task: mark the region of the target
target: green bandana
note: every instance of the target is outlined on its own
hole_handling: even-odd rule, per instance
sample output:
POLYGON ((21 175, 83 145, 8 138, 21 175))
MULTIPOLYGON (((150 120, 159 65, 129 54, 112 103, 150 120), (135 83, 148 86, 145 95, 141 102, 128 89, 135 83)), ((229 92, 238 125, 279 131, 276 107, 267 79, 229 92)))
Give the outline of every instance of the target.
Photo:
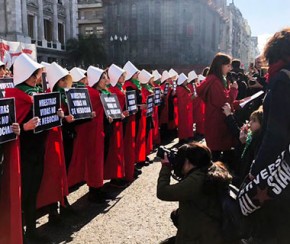
POLYGON ((131 82, 137 86, 138 90, 141 90, 141 86, 139 81, 136 79, 131 79, 131 82))
POLYGON ((78 88, 84 88, 85 86, 85 84, 81 82, 75 82, 73 85, 73 87, 78 88))
POLYGON ((63 88, 61 88, 57 86, 55 86, 53 90, 53 91, 60 92, 61 98, 61 103, 66 104, 67 104, 67 98, 65 93, 65 89, 63 88))
POLYGON ((123 88, 122 84, 118 82, 116 85, 119 90, 123 92, 124 91, 123 88))
POLYGON ((153 93, 152 86, 149 84, 142 84, 142 87, 149 91, 151 93, 153 93))
POLYGON ((111 94, 108 90, 104 89, 102 89, 100 90, 102 94, 110 95, 111 94))
POLYGON ((24 83, 20 83, 22 84, 16 85, 16 89, 17 88, 21 90, 27 94, 31 96, 32 96, 37 93, 41 93, 43 91, 41 91, 42 89, 38 86, 33 87, 28 85, 29 84, 24 83))
POLYGON ((241 158, 244 158, 245 154, 246 151, 252 141, 252 133, 250 130, 248 134, 247 133, 246 144, 244 148, 243 152, 241 156, 241 158))

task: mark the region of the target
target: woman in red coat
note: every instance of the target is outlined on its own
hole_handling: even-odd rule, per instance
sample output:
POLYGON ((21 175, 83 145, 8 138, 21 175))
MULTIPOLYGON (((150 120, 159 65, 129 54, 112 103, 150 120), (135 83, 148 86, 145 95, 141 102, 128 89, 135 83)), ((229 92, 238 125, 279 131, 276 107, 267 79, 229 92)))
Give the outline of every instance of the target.
POLYGON ((192 93, 190 89, 187 85, 187 78, 186 76, 183 72, 179 77, 177 82, 177 86, 176 90, 178 106, 178 117, 180 118, 178 126, 178 134, 179 142, 186 142, 186 140, 192 137, 193 137, 193 125, 194 124, 190 123, 190 118, 192 118, 192 106, 191 101, 192 103, 191 97, 192 93))
POLYGON ((229 84, 225 77, 231 69, 231 58, 225 54, 221 53, 217 53, 213 60, 206 80, 197 87, 197 94, 205 103, 206 108, 205 117, 205 137, 207 145, 212 151, 213 161, 217 161, 220 160, 228 164, 230 160, 230 151, 233 146, 235 141, 225 122, 225 116, 222 110, 222 106, 226 103, 232 104, 235 99, 236 99, 238 91, 238 86, 236 82, 229 84))

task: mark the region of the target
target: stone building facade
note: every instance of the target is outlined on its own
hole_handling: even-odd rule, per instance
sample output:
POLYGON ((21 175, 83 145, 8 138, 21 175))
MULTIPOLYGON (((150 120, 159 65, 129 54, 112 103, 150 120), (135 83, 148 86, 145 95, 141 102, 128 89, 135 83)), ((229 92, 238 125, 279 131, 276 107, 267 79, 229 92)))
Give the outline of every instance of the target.
POLYGON ((193 1, 185 0, 157 0, 153 1, 135 0, 103 0, 104 10, 104 24, 105 28, 104 37, 106 41, 108 53, 111 61, 119 64, 123 64, 128 60, 143 66, 153 66, 163 68, 167 68, 179 66, 183 68, 208 65, 217 51, 222 51, 226 49, 226 42, 222 42, 223 35, 226 30, 225 26, 226 22, 226 0, 212 0, 214 1, 202 0, 193 1))
POLYGON ((37 50, 38 61, 46 61, 48 62, 57 61, 62 64, 66 63, 65 44, 67 39, 76 37, 78 33, 77 26, 77 7, 76 0, 0 0, 0 12, 0 37, 9 41, 20 41, 26 43, 32 43, 36 44, 37 50))
POLYGON ((102 0, 78 0, 78 24, 79 34, 84 35, 82 36, 91 35, 95 35, 99 38, 103 38, 104 31, 103 20, 103 5, 102 0))

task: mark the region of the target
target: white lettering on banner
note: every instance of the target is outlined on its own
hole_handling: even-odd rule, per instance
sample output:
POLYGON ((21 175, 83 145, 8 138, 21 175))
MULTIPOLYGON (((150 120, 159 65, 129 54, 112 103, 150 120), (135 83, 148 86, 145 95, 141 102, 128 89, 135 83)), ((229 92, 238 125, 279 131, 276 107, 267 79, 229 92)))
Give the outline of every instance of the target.
POLYGON ((135 99, 135 96, 133 95, 128 95, 128 99, 135 99))
POLYGON ((39 100, 39 106, 41 107, 55 105, 56 103, 56 98, 50 98, 46 99, 43 99, 39 100))
POLYGON ((135 104, 135 100, 131 100, 127 102, 129 102, 129 105, 134 105, 135 104))
POLYGON ((6 88, 14 88, 14 87, 13 83, 0 83, 0 89, 3 90, 6 88))
POLYGON ((0 106, 0 114, 8 114, 9 112, 9 105, 2 105, 4 106, 0 106))
POLYGON ((85 93, 71 93, 71 98, 74 99, 86 99, 86 97, 85 93))
POLYGON ((108 108, 112 109, 113 108, 113 104, 108 103, 108 105, 107 103, 108 108))
POLYGON ((77 114, 91 113, 91 109, 88 107, 83 107, 81 108, 76 108, 77 112, 77 114))
POLYGON ((13 132, 11 127, 10 126, 6 126, 4 127, 0 127, 0 136, 3 136, 8 134, 12 134, 13 132))
POLYGON ((112 102, 110 103, 115 102, 115 98, 113 97, 106 97, 103 99, 107 102, 105 103, 109 103, 112 102))
POLYGON ((78 100, 74 100, 72 101, 75 107, 80 106, 82 106, 82 101, 78 100))
POLYGON ((41 109, 40 110, 40 116, 43 116, 52 114, 56 113, 56 108, 54 107, 49 107, 41 109))
POLYGON ((58 121, 59 119, 58 115, 51 115, 53 116, 49 116, 41 118, 41 125, 44 125, 52 123, 58 121))

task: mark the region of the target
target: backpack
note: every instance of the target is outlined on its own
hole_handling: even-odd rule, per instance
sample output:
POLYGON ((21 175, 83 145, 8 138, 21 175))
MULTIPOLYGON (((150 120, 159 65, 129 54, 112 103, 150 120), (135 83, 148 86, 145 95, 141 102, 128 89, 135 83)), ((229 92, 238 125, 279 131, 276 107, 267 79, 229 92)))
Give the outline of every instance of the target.
POLYGON ((239 205, 238 198, 239 189, 230 183, 227 190, 220 194, 220 198, 222 209, 222 230, 223 236, 226 242, 230 242, 249 238, 251 234, 252 226, 248 218, 242 214, 241 210, 239 205))

